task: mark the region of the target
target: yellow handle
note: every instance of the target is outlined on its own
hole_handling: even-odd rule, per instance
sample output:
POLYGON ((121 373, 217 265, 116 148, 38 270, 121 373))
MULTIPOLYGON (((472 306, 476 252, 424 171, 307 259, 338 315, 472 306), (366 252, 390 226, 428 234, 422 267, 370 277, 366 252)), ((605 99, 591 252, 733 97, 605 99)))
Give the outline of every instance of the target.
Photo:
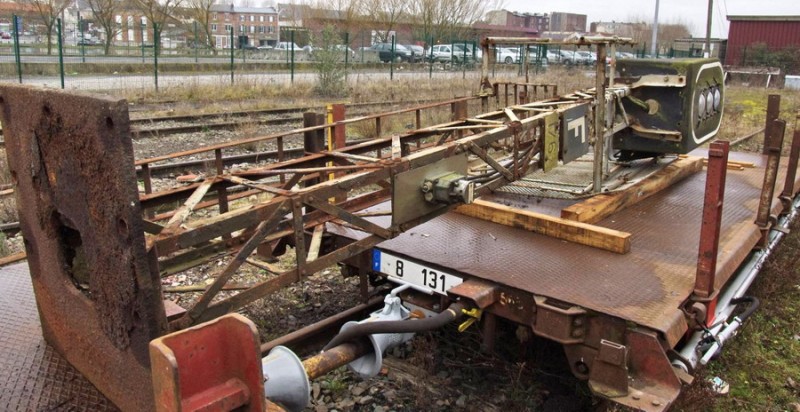
POLYGON ((462 309, 462 313, 470 317, 458 326, 458 332, 462 332, 468 328, 478 320, 481 318, 482 313, 481 309, 474 308, 469 310, 465 309, 462 309))

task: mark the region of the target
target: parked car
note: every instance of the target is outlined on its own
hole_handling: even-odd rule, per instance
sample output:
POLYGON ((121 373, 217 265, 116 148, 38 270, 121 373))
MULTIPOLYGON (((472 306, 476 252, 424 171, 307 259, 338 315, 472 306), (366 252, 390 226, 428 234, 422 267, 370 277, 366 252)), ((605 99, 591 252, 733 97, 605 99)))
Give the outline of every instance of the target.
POLYGON ((94 40, 94 39, 89 38, 85 38, 83 39, 79 39, 76 44, 78 46, 91 46, 100 44, 99 42, 94 40))
POLYGON ((413 62, 424 61, 427 57, 425 54, 425 50, 422 46, 410 44, 404 46, 412 52, 412 57, 411 61, 413 62))
POLYGON ((404 61, 409 62, 413 57, 412 51, 399 44, 394 44, 394 53, 392 50, 392 43, 376 43, 370 47, 370 50, 378 52, 380 61, 385 62, 390 62, 393 55, 395 61, 400 62, 404 61))
POLYGON ((582 61, 583 63, 587 65, 592 65, 596 64, 597 60, 597 57, 595 53, 590 51, 578 51, 577 54, 581 55, 582 61))
POLYGON ((351 48, 346 45, 340 44, 336 44, 338 45, 332 45, 332 48, 336 50, 340 51, 344 53, 345 51, 349 55, 349 59, 354 59, 356 55, 356 52, 351 48))
POLYGON ((425 54, 429 56, 433 54, 433 61, 445 63, 452 62, 457 64, 463 62, 465 55, 467 60, 474 58, 468 49, 466 53, 463 44, 444 44, 442 45, 438 45, 432 46, 430 50, 425 54))
POLYGON ((547 54, 546 54, 540 58, 539 55, 539 47, 535 46, 529 46, 529 54, 528 58, 531 64, 536 65, 541 67, 545 67, 549 66, 549 58, 547 54))
POLYGON ((296 43, 290 42, 278 42, 275 47, 276 50, 291 50, 300 51, 301 49, 296 43))
POLYGON ((5 39, 11 39, 12 37, 11 33, 7 32, 0 32, 0 38, 5 39))
POLYGON ((511 64, 516 63, 516 64, 520 63, 521 57, 518 49, 514 48, 495 48, 495 61, 499 63, 511 64))
POLYGON ((258 47, 257 47, 253 45, 246 44, 241 46, 241 49, 245 50, 254 51, 258 50, 258 47))
POLYGON ((561 59, 561 55, 558 51, 548 50, 546 55, 549 62, 552 63, 560 63, 561 59))
POLYGON ((478 62, 482 60, 482 51, 480 47, 474 47, 473 43, 469 42, 464 43, 456 43, 452 46, 462 49, 462 59, 463 57, 463 51, 465 47, 466 49, 467 60, 473 60, 478 62))
POLYGON ((617 51, 615 55, 617 59, 625 59, 636 58, 636 57, 633 53, 617 51))
POLYGON ((313 54, 314 50, 314 47, 310 45, 303 46, 301 50, 309 54, 313 54))
POLYGON ((257 47, 258 50, 272 50, 273 48, 272 46, 268 45, 262 45, 257 47))
POLYGON ((565 65, 574 65, 587 64, 587 58, 578 51, 574 50, 560 50, 561 57, 560 62, 565 65))

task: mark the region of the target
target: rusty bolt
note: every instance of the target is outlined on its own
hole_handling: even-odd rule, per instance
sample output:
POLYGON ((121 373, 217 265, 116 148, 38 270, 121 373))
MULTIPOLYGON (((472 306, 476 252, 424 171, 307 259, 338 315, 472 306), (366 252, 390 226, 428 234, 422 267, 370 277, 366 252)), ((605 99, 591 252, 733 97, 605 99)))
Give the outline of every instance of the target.
POLYGON ((577 327, 583 326, 584 322, 582 318, 578 317, 573 320, 573 325, 577 327))
POLYGON ((573 337, 577 338, 583 336, 583 330, 581 329, 574 329, 571 334, 573 337))

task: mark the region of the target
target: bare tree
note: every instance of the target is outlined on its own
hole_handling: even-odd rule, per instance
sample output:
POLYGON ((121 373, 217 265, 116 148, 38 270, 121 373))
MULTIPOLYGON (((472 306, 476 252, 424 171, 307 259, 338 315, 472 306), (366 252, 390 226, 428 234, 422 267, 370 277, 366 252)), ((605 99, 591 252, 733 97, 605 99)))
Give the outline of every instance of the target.
POLYGON ((86 0, 90 7, 97 22, 104 30, 106 37, 104 43, 104 49, 105 55, 109 54, 110 47, 118 34, 122 32, 122 23, 117 21, 117 17, 120 15, 120 11, 125 8, 125 4, 120 0, 86 0))
POLYGON ((361 7, 362 13, 370 18, 375 29, 375 34, 379 42, 388 42, 390 38, 390 34, 397 28, 398 23, 408 15, 407 0, 363 0, 361 7))
POLYGON ((321 28, 327 25, 333 24, 338 32, 354 33, 363 25, 366 20, 363 9, 366 0, 318 0, 305 10, 304 20, 316 27, 321 28))
MULTIPOLYGON (((176 10, 181 7, 183 0, 132 0, 133 4, 153 25, 153 30, 154 40, 159 39, 162 32, 167 21, 176 19, 176 10)), ((156 45, 156 50, 160 49, 160 45, 156 45)))
POLYGON ((427 43, 438 40, 465 38, 471 31, 471 26, 482 18, 490 10, 502 8, 502 1, 464 0, 450 0, 446 1, 436 0, 413 0, 408 3, 409 13, 416 24, 416 35, 427 43))
POLYGON ((26 4, 31 5, 35 10, 35 14, 43 24, 47 41, 47 51, 48 55, 52 53, 52 37, 55 27, 57 19, 69 4, 70 4, 71 0, 21 0, 26 4))
MULTIPOLYGON (((216 0, 189 0, 188 7, 188 12, 193 20, 199 25, 202 26, 202 32, 206 40, 205 42, 207 46, 211 48, 212 52, 216 54, 215 42, 211 41, 213 34, 211 30, 211 25, 212 17, 214 13, 211 9, 216 2, 216 0)), ((199 40, 194 38, 195 47, 198 47, 199 40)))
MULTIPOLYGON (((678 18, 667 22, 659 23, 658 28, 658 41, 657 48, 662 52, 666 52, 672 45, 676 39, 691 37, 691 28, 689 23, 680 18, 678 18)), ((633 16, 628 18, 629 21, 638 22, 643 22, 634 25, 630 35, 637 44, 636 48, 641 48, 648 44, 651 40, 652 30, 652 23, 644 23, 650 21, 641 16, 633 16)))

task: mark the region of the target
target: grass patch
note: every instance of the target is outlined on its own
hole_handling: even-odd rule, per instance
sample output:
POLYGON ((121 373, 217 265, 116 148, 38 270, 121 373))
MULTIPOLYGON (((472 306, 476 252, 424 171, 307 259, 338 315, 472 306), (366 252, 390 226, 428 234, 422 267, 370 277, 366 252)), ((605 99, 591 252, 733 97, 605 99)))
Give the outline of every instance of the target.
MULTIPOLYGON (((726 89, 725 110, 719 134, 720 139, 731 141, 764 127, 766 116, 767 97, 772 94, 779 94, 781 98, 781 105, 780 118, 787 121, 787 137, 796 126, 796 117, 800 107, 800 91, 790 90, 781 90, 735 86, 731 86, 726 89)), ((760 151, 763 146, 763 133, 738 146, 735 150, 760 151)), ((787 142, 784 146, 784 154, 787 155, 789 145, 787 142)))
POLYGON ((800 409, 800 330, 797 321, 800 316, 800 235, 800 221, 795 221, 791 227, 792 231, 783 241, 776 253, 770 258, 748 293, 761 299, 761 307, 740 330, 741 334, 726 345, 719 359, 709 364, 707 369, 698 373, 696 383, 685 392, 674 410, 692 411, 697 410, 726 411, 795 411, 800 409), (718 376, 730 384, 730 394, 718 397, 709 389, 706 380, 718 376))

